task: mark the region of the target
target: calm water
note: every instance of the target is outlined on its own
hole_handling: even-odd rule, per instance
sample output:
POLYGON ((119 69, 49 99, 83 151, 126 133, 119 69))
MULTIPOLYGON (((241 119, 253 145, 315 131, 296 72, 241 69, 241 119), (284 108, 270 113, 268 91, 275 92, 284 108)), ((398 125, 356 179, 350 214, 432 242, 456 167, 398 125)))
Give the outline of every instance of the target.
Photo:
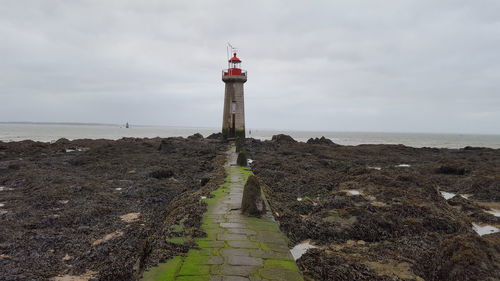
MULTIPOLYGON (((122 126, 106 125, 81 125, 37 124, 0 124, 0 141, 10 141, 31 140, 49 142, 60 138, 75 139, 85 138, 96 139, 102 138, 107 139, 118 139, 124 137, 165 137, 180 136, 185 137, 198 132, 205 136, 219 131, 219 128, 193 128, 132 126, 127 129, 122 126)), ((500 148, 500 135, 436 134, 396 133, 328 132, 283 131, 271 130, 251 130, 251 133, 247 132, 247 136, 259 139, 270 139, 274 134, 282 133, 290 135, 298 141, 306 141, 310 138, 324 136, 339 144, 346 145, 371 144, 402 144, 415 147, 436 147, 459 148, 467 146, 474 146, 500 148)))

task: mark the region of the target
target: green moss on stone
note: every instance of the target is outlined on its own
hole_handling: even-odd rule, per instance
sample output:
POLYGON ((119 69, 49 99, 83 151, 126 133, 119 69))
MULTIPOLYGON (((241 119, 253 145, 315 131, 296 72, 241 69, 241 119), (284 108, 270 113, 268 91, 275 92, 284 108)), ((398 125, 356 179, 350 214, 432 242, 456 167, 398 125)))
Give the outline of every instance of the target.
POLYGON ((188 252, 187 256, 216 256, 220 255, 220 254, 217 249, 211 248, 205 248, 203 249, 192 249, 188 252))
POLYGON ((170 243, 177 244, 181 244, 179 245, 186 243, 188 240, 188 238, 184 237, 173 237, 166 240, 166 241, 170 243))
POLYGON ((191 262, 187 262, 185 261, 182 265, 178 274, 179 276, 183 276, 188 275, 188 276, 199 275, 206 275, 210 274, 210 266, 206 265, 200 265, 199 263, 191 262))
POLYGON ((143 277, 139 280, 144 281, 155 281, 174 280, 177 272, 182 264, 182 258, 178 256, 171 259, 164 263, 159 264, 158 266, 152 267, 147 271, 143 275, 143 277))
MULTIPOLYGON (((203 276, 180 276, 174 280, 178 281, 208 281, 210 280, 210 276, 209 275, 205 275, 203 276)), ((165 281, 167 281, 166 279, 165 281)))
POLYGON ((252 217, 248 217, 244 219, 249 229, 257 230, 274 231, 278 232, 279 228, 276 222, 271 221, 267 221, 262 219, 252 217))
POLYGON ((239 173, 241 173, 243 177, 243 180, 246 182, 249 176, 253 174, 249 168, 247 167, 237 167, 239 173))
POLYGON ((184 264, 195 264, 204 265, 208 259, 208 257, 207 256, 195 255, 188 255, 184 260, 184 264))
POLYGON ((185 229, 183 225, 174 225, 171 227, 174 232, 183 232, 185 229))
POLYGON ((265 261, 264 267, 280 267, 280 268, 292 271, 296 271, 298 272, 299 270, 295 262, 286 260, 279 260, 269 259, 265 261))

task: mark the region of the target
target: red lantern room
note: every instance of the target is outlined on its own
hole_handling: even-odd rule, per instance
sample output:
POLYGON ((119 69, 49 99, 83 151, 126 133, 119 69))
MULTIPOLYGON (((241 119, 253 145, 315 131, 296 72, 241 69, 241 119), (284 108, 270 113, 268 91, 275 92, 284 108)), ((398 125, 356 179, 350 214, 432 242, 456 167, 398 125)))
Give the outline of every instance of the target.
POLYGON ((226 70, 224 70, 223 75, 225 76, 229 75, 236 76, 246 76, 246 71, 242 70, 241 67, 241 60, 238 58, 236 53, 233 53, 233 57, 230 58, 228 62, 228 69, 226 70))

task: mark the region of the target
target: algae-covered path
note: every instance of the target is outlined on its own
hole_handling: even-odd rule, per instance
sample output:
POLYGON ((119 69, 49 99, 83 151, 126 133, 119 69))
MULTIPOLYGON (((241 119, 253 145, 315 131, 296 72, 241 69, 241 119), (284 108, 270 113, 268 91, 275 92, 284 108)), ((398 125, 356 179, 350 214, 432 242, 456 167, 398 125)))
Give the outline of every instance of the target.
POLYGON ((146 272, 142 280, 150 281, 154 280, 203 281, 248 280, 299 281, 303 280, 302 276, 293 259, 287 246, 287 239, 280 231, 277 224, 269 213, 262 218, 252 218, 241 215, 240 210, 244 184, 251 173, 247 168, 238 167, 236 163, 237 155, 233 146, 228 153, 228 161, 226 165, 227 177, 225 183, 218 189, 212 193, 215 197, 206 199, 208 209, 203 218, 202 230, 208 234, 206 238, 196 239, 197 248, 189 251, 186 256, 177 257, 146 272))

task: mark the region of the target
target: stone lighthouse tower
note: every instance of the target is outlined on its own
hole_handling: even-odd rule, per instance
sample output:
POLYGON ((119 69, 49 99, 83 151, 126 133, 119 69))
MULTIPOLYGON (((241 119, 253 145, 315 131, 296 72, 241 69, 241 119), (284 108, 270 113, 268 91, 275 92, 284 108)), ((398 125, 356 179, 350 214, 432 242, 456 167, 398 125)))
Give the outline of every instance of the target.
POLYGON ((244 104, 244 89, 243 85, 247 80, 247 73, 240 68, 241 62, 236 53, 234 53, 232 58, 229 59, 228 64, 228 69, 222 71, 222 79, 225 84, 225 91, 223 115, 222 134, 225 139, 230 139, 238 137, 241 138, 245 138, 245 127, 244 104))

